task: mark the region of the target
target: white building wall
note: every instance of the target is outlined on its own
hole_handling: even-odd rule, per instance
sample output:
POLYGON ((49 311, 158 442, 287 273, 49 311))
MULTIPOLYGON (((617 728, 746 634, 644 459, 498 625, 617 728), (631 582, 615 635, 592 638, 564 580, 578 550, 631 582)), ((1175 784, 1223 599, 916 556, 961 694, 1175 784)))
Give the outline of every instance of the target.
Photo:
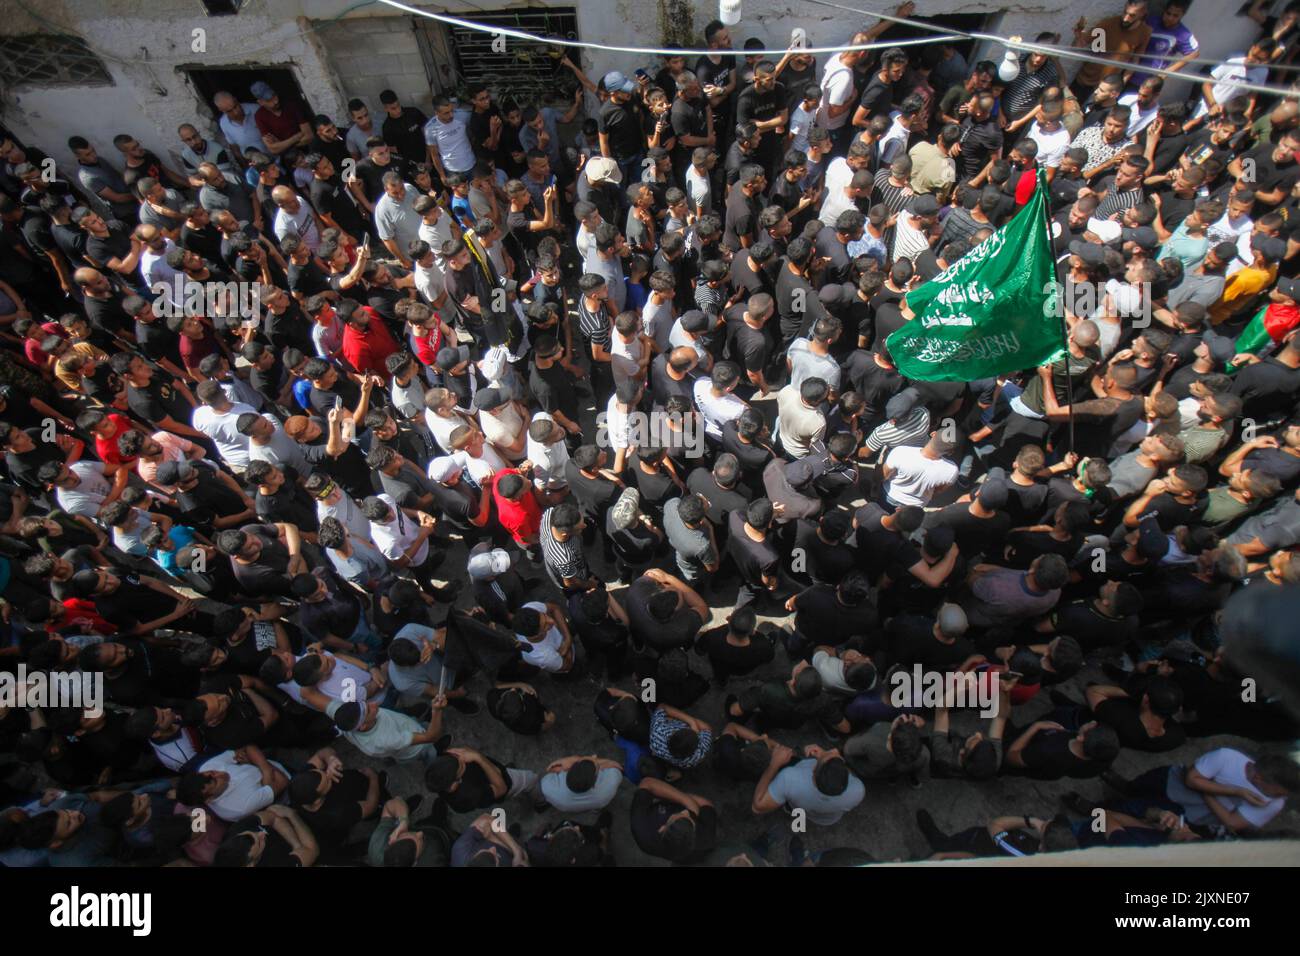
MULTIPOLYGON (((99 52, 116 83, 112 88, 22 87, 4 92, 4 121, 66 165, 73 161, 64 144, 73 132, 89 137, 111 161, 117 156, 110 143, 114 134, 127 131, 162 156, 177 149, 176 127, 184 121, 215 129, 210 104, 201 104, 183 72, 185 67, 289 66, 314 107, 344 121, 347 98, 360 95, 378 112, 378 92, 387 86, 427 112, 432 96, 409 15, 377 3, 360 5, 353 0, 253 0, 237 16, 208 18, 197 0, 40 0, 41 24, 9 4, 0 33, 14 35, 49 31, 51 21, 77 33, 99 52), (206 52, 192 50, 194 29, 205 30, 206 52)), ((578 33, 583 40, 618 45, 660 45, 666 11, 690 23, 698 40, 706 23, 717 16, 717 3, 701 0, 571 0, 578 11, 578 33)), ((792 26, 804 26, 813 45, 834 45, 873 20, 803 0, 744 0, 742 22, 731 30, 736 47, 753 35, 774 49, 786 46, 792 26)), ((1094 21, 1119 9, 1119 0, 1036 0, 1028 10, 983 0, 921 0, 919 15, 989 12, 991 32, 1032 35, 1051 28, 1068 37, 1080 14, 1094 21)), ((1199 37, 1206 57, 1221 58, 1242 51, 1257 32, 1254 22, 1233 15, 1217 0, 1197 0, 1187 20, 1199 37)), ((610 70, 657 66, 654 57, 584 50, 583 65, 593 79, 610 70)), ((454 2, 436 7, 473 20, 474 6, 454 2)), ((1003 51, 995 46, 978 52, 996 59, 1003 51)), ((506 9, 487 0, 478 9, 506 9)))

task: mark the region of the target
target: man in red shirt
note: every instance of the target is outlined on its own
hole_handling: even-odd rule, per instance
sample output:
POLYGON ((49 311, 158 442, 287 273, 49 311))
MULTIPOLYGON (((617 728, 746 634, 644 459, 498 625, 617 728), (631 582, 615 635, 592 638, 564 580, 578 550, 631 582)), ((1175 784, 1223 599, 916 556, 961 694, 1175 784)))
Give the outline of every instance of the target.
POLYGON ((493 496, 500 524, 511 534, 515 542, 528 553, 531 560, 538 563, 541 559, 539 544, 539 531, 541 519, 541 510, 536 498, 531 479, 532 463, 526 461, 517 469, 505 469, 496 473, 493 488, 493 496))
POLYGON ((118 437, 132 429, 133 425, 127 417, 117 413, 106 414, 98 409, 91 409, 79 415, 76 423, 78 428, 89 432, 94 437, 96 454, 106 465, 115 466, 135 461, 135 456, 124 457, 118 448, 118 437))
POLYGON ((1012 181, 1014 185, 1015 206, 1017 210, 1028 203, 1036 187, 1038 166, 1036 159, 1038 148, 1037 141, 1026 138, 1017 143, 1011 151, 1009 158, 1012 168, 1012 181))
POLYGON ((268 153, 275 157, 292 148, 306 149, 312 141, 313 132, 295 104, 282 104, 278 96, 269 84, 264 81, 258 81, 252 84, 250 91, 257 100, 259 108, 254 115, 255 124, 268 153))
POLYGON ((385 363, 388 357, 399 350, 399 346, 390 333, 381 318, 369 306, 361 306, 349 299, 341 299, 335 308, 344 325, 342 355, 358 373, 375 375, 385 381, 389 378, 385 363))
POLYGON ((105 476, 111 476, 114 482, 114 495, 120 494, 127 484, 136 456, 123 456, 118 445, 118 438, 134 428, 131 420, 121 414, 104 412, 97 409, 89 409, 77 417, 76 424, 80 430, 90 433, 94 438, 96 454, 105 466, 105 476))

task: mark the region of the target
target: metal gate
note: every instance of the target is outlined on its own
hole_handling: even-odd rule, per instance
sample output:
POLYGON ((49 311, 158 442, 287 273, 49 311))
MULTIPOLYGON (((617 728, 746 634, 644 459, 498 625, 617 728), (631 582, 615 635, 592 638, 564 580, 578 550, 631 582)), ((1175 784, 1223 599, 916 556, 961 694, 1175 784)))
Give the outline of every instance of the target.
MULTIPOLYGON (((489 87, 498 101, 510 99, 522 104, 539 102, 571 104, 578 83, 572 72, 560 63, 565 51, 559 47, 502 37, 495 42, 492 34, 451 25, 444 25, 421 19, 429 52, 437 78, 444 90, 457 94, 463 103, 467 87, 480 83, 489 87)), ((577 10, 572 7, 538 7, 495 11, 474 11, 463 16, 476 22, 518 30, 542 37, 577 39, 577 10)))

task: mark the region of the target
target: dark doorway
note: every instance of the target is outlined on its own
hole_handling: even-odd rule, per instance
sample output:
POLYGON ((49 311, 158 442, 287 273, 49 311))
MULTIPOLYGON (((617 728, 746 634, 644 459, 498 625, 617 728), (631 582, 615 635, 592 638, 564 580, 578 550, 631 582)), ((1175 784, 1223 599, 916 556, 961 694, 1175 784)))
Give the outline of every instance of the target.
POLYGON ((266 81, 277 93, 282 103, 296 103, 300 108, 304 116, 309 118, 315 114, 300 87, 292 69, 284 67, 255 67, 242 68, 180 68, 187 74, 194 89, 204 106, 211 110, 213 97, 218 91, 227 91, 245 103, 255 102, 249 87, 258 80, 266 81))
MULTIPOLYGON (((971 32, 985 31, 989 18, 988 14, 945 14, 932 16, 913 16, 912 19, 952 30, 971 32)), ((909 24, 894 23, 880 36, 878 43, 938 35, 936 31, 928 30, 909 24)), ((952 46, 969 62, 978 41, 958 38, 952 41, 952 46)), ((932 45, 919 45, 904 48, 915 63, 924 50, 930 49, 932 45)))

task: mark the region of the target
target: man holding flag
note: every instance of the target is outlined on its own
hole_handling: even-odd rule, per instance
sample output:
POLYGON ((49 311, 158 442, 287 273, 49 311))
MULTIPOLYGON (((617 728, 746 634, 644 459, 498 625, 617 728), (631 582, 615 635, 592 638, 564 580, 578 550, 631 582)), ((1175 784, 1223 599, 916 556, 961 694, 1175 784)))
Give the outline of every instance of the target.
POLYGON ((1005 225, 932 280, 908 292, 904 301, 908 323, 889 337, 887 345, 900 372, 909 379, 923 381, 973 381, 1046 364, 1058 358, 1065 348, 1064 323, 1057 318, 1059 303, 1048 230, 1046 175, 1039 169, 1036 188, 1028 203, 1005 225))

